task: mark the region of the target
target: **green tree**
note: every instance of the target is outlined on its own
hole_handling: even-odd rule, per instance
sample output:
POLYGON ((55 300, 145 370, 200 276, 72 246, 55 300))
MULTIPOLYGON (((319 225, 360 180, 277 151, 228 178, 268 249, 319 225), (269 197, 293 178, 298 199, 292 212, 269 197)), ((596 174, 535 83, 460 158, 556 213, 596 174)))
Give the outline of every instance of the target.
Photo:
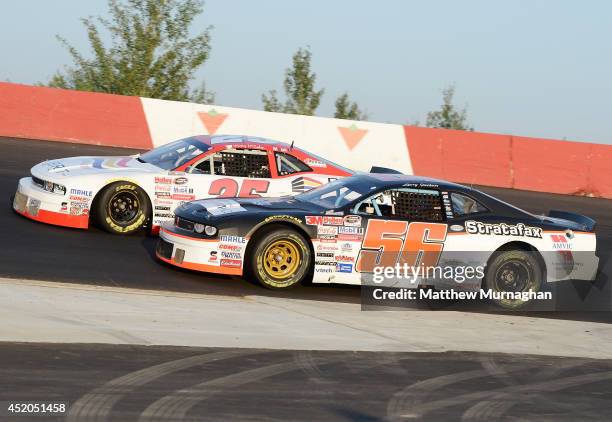
POLYGON ((345 93, 338 98, 335 103, 336 110, 334 116, 336 118, 342 119, 357 120, 367 120, 368 117, 366 113, 359 109, 357 102, 351 102, 349 98, 348 93, 345 93))
POLYGON ((265 111, 281 112, 294 114, 309 115, 313 115, 318 107, 324 90, 315 91, 316 74, 311 71, 311 53, 308 48, 304 49, 300 48, 293 56, 291 68, 286 69, 284 83, 284 88, 287 99, 284 105, 280 101, 275 90, 269 91, 268 95, 262 94, 262 100, 265 111))
POLYGON ((426 127, 450 129, 465 130, 474 130, 469 125, 467 121, 467 108, 465 107, 459 111, 453 103, 453 99, 455 91, 455 87, 451 85, 443 89, 443 103, 440 110, 427 113, 426 127))
POLYGON ((195 71, 210 57, 210 26, 196 36, 190 37, 189 30, 195 17, 203 11, 202 0, 108 0, 110 19, 99 17, 82 19, 93 54, 91 58, 87 58, 66 40, 58 35, 59 41, 66 47, 73 59, 74 65, 54 75, 47 85, 54 87, 128 95, 142 96, 169 100, 209 102, 214 101, 214 95, 206 90, 204 84, 192 91, 189 86, 195 71), (102 30, 108 33, 110 42, 107 46, 103 41, 102 30))

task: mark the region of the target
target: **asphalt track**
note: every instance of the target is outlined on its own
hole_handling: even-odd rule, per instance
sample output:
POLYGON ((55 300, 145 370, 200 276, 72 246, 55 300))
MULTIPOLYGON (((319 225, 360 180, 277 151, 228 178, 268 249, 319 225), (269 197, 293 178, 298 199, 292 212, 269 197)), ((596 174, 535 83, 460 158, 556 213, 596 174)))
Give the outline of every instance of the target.
POLYGON ((508 420, 537 421, 604 421, 612 414, 612 366, 610 361, 575 358, 557 358, 495 354, 450 352, 438 354, 366 352, 278 351, 254 349, 235 349, 108 345, 0 343, 0 402, 68 402, 68 414, 46 417, 26 415, 5 417, 9 421, 64 420, 68 422, 119 421, 177 421, 232 420, 354 421, 459 420, 466 422, 508 420))
MULTIPOLYGON (((0 138, 0 197, 5 198, 6 206, 0 207, 0 238, 3 242, 0 258, 0 276, 6 277, 91 284, 232 296, 260 295, 314 300, 360 303, 360 289, 352 286, 305 286, 285 291, 270 291, 240 279, 188 271, 161 264, 154 257, 155 237, 140 235, 120 237, 111 235, 95 227, 85 230, 56 227, 29 220, 11 211, 10 200, 15 191, 19 178, 26 176, 33 165, 47 159, 81 155, 109 155, 134 154, 133 150, 63 143, 0 138)), ((611 298, 609 276, 612 272, 610 258, 612 250, 612 200, 589 198, 490 188, 484 190, 527 210, 540 213, 555 209, 571 211, 591 216, 597 220, 598 248, 602 273, 597 283, 590 285, 579 283, 591 296, 602 299, 598 306, 584 309, 597 309, 599 312, 541 312, 540 317, 612 322, 612 312, 608 312, 611 298)), ((487 312, 486 306, 474 312, 487 312)), ((574 287, 568 284, 567 289, 573 293, 574 287)))
MULTIPOLYGON (((607 420, 612 412, 612 360, 473 353, 424 353, 287 351, 115 345, 0 343, 0 401, 68 401, 70 413, 54 420, 78 421, 245 420, 462 420, 469 421, 502 420, 607 420)), ((322 301, 359 303, 360 289, 343 286, 306 286, 287 291, 268 291, 241 279, 178 270, 155 262, 153 251, 156 239, 148 236, 115 237, 95 228, 86 231, 49 226, 25 219, 11 211, 10 200, 19 178, 28 175, 31 166, 45 159, 82 155, 109 155, 130 153, 134 151, 51 142, 0 139, 0 193, 7 205, 0 208, 0 276, 6 277, 231 296, 259 295, 322 301)), ((586 214, 598 220, 598 250, 603 275, 591 288, 603 297, 610 297, 610 257, 612 249, 612 201, 488 188, 484 190, 535 213, 558 209, 586 214)), ((612 312, 539 312, 538 317, 611 323, 612 312)), ((0 420, 51 420, 55 417, 4 416, 0 408, 0 420)))

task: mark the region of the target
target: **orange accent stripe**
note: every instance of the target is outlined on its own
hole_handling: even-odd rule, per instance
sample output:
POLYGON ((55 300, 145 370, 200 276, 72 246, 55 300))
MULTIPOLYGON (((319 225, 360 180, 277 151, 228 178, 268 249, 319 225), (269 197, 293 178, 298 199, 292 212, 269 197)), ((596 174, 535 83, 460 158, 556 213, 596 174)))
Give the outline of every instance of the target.
POLYGON ((48 224, 60 226, 85 229, 88 228, 89 220, 89 215, 80 215, 78 216, 69 214, 59 213, 41 209, 36 216, 34 216, 26 212, 15 211, 23 216, 36 221, 48 224))
POLYGON ((229 275, 242 275, 242 268, 227 267, 217 266, 187 262, 180 263, 180 264, 170 259, 165 258, 156 253, 157 257, 161 260, 169 264, 179 267, 183 268, 197 271, 215 273, 229 275))

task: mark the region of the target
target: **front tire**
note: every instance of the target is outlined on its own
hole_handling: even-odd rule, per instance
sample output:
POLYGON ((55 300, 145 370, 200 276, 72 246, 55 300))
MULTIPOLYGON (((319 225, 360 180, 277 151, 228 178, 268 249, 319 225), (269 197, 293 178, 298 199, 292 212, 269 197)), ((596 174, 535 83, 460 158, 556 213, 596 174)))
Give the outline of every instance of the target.
MULTIPOLYGON (((522 250, 509 250, 507 251, 501 251, 494 254, 487 268, 485 279, 485 288, 490 290, 495 293, 512 292, 529 292, 530 290, 535 293, 540 291, 542 284, 543 274, 541 266, 538 260, 535 256, 535 252, 530 252, 522 250)), ((492 302, 501 307, 508 309, 518 309, 523 307, 530 302, 519 299, 503 298, 493 298, 492 302)))
POLYGON ((262 286, 272 289, 281 289, 296 286, 305 279, 309 271, 312 260, 311 251, 305 238, 295 230, 280 228, 276 230, 270 230, 258 238, 250 256, 250 272, 262 286))
POLYGON ((95 205, 95 213, 98 223, 102 228, 111 233, 123 235, 132 234, 144 228, 149 217, 150 211, 150 207, 148 199, 145 192, 138 186, 130 182, 115 182, 104 189, 97 201, 95 205))

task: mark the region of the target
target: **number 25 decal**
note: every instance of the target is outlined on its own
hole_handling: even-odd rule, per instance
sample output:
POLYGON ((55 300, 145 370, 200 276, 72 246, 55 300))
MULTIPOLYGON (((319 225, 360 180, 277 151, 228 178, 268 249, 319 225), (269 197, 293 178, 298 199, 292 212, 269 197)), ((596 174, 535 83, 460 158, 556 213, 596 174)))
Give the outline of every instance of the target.
POLYGON ((410 223, 402 221, 388 220, 370 220, 367 227, 356 264, 356 272, 373 272, 375 267, 394 267, 398 262, 401 266, 405 264, 415 267, 420 265, 429 266, 436 265, 443 249, 447 231, 447 224, 415 222, 410 223))
POLYGON ((242 185, 239 190, 239 185, 236 180, 229 178, 216 179, 212 182, 208 192, 209 195, 217 196, 222 198, 227 197, 260 197, 259 193, 267 193, 270 182, 268 180, 258 179, 247 179, 242 182, 242 185))

